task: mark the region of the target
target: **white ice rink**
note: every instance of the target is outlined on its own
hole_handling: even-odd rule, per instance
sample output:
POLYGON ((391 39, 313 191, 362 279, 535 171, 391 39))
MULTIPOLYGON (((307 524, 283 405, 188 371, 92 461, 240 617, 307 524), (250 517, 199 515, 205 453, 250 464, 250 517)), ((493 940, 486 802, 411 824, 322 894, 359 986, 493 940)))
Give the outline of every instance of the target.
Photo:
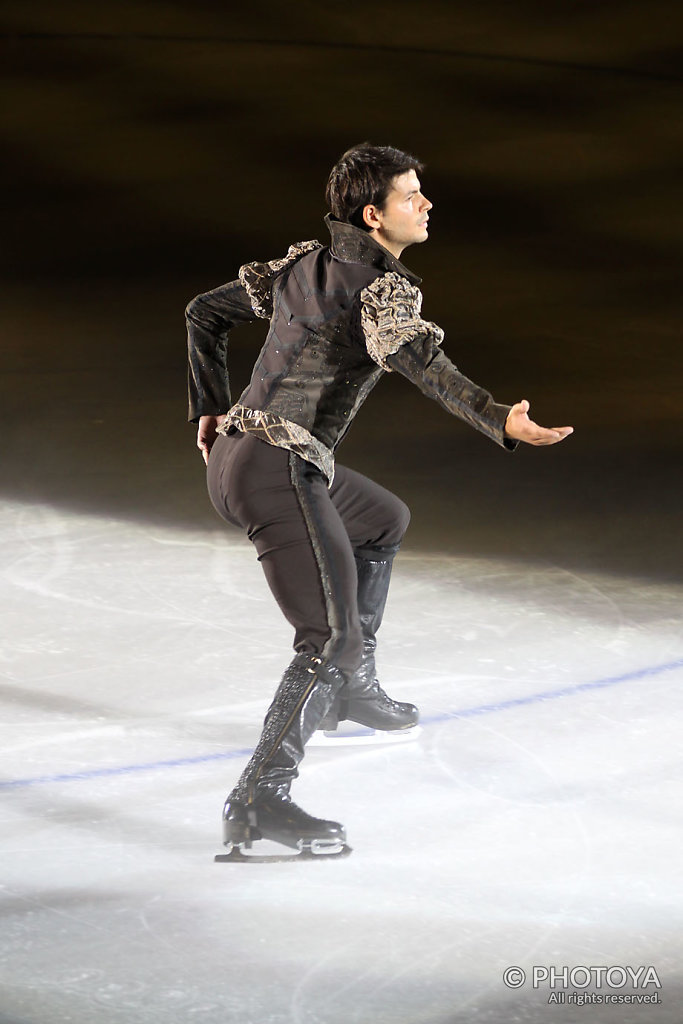
POLYGON ((683 907, 680 724, 683 647, 680 587, 525 564, 431 555, 407 548, 398 559, 381 641, 380 677, 391 694, 420 704, 423 727, 417 740, 400 744, 311 747, 293 795, 310 812, 344 821, 354 853, 346 859, 284 864, 218 864, 221 806, 259 733, 260 720, 289 657, 290 632, 273 603, 248 542, 217 524, 214 532, 152 525, 6 501, 0 522, 3 567, 2 806, 1 1024, 479 1024, 651 1024, 682 1021, 683 907), (661 1002, 576 1005, 577 993, 646 998, 661 1002), (507 987, 502 975, 517 966, 528 975, 521 987, 507 987), (533 967, 555 969, 556 980, 533 980, 533 967))

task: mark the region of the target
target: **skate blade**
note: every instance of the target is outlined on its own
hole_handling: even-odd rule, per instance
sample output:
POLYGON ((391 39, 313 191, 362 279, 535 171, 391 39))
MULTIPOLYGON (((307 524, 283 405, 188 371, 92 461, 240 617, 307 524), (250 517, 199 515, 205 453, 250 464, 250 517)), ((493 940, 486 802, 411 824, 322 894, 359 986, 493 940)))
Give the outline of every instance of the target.
POLYGON ((323 843, 315 841, 308 845, 301 843, 298 850, 293 849, 289 852, 284 852, 281 845, 264 841, 264 849, 273 849, 273 853, 263 852, 251 852, 252 848, 248 852, 244 846, 235 846, 228 853, 215 855, 214 863, 278 863, 298 861, 313 861, 334 860, 349 856, 353 849, 345 844, 337 843, 323 843))
POLYGON ((372 730, 352 723, 340 723, 340 727, 333 731, 318 731, 307 742, 308 747, 316 746, 320 747, 392 744, 410 742, 416 740, 422 732, 422 728, 419 724, 406 729, 389 731, 372 730))

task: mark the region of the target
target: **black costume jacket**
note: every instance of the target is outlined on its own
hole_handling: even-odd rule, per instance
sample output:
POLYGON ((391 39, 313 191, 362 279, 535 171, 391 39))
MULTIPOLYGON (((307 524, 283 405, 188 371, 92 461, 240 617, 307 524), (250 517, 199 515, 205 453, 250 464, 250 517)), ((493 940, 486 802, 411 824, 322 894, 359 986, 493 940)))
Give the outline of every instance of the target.
POLYGON ((292 245, 284 259, 242 266, 237 280, 195 298, 187 308, 189 371, 189 417, 193 422, 203 415, 229 414, 220 430, 227 433, 231 427, 253 432, 269 443, 293 450, 320 468, 330 483, 334 472, 334 452, 363 402, 384 371, 398 371, 448 410, 509 449, 516 445, 504 436, 504 426, 510 407, 495 403, 490 394, 462 375, 441 350, 442 329, 420 318, 422 298, 416 277, 365 231, 328 215, 326 219, 333 240, 328 248, 313 240, 292 245), (261 317, 269 319, 270 327, 249 384, 236 405, 231 407, 226 359, 228 334, 232 327, 261 317))

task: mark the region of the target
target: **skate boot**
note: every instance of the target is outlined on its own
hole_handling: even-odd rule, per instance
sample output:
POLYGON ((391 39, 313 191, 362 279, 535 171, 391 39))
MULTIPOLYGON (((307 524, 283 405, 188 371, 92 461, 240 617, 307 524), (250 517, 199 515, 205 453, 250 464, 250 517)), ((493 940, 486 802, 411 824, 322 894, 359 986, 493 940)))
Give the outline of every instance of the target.
POLYGON ((289 794, 274 793, 261 795, 253 804, 240 803, 229 799, 226 803, 223 816, 223 844, 232 850, 236 847, 241 851, 250 849, 256 840, 269 840, 295 850, 304 855, 331 855, 347 852, 345 831, 343 826, 337 822, 313 817, 295 804, 289 794))
POLYGON ((304 747, 326 713, 345 680, 339 669, 315 655, 297 654, 286 671, 265 717, 262 734, 253 755, 226 802, 223 813, 223 840, 229 854, 219 856, 215 860, 282 859, 279 855, 263 857, 244 856, 244 850, 251 850, 255 841, 268 840, 297 851, 298 855, 306 857, 322 854, 339 856, 348 852, 344 827, 337 822, 313 817, 293 803, 289 795, 290 784, 298 775, 298 766, 304 755, 304 747))
POLYGON ((419 722, 419 711, 413 704, 395 701, 388 696, 377 680, 375 663, 376 633, 381 623, 386 603, 395 548, 378 549, 377 554, 384 557, 379 561, 356 555, 356 564, 358 576, 358 607, 363 637, 363 651, 361 665, 354 675, 340 690, 330 709, 318 728, 328 731, 334 731, 342 720, 348 720, 374 730, 387 732, 411 729, 419 722))

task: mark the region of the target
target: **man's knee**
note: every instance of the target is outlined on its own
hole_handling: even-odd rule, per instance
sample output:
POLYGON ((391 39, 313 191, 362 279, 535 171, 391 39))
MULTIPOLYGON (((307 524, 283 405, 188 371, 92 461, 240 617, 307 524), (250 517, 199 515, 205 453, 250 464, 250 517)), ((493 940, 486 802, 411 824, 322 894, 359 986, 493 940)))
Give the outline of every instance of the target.
POLYGON ((399 536, 396 543, 400 543, 408 528, 411 517, 411 513, 409 508, 400 498, 395 498, 396 503, 395 518, 395 526, 399 536))
POLYGON ((411 516, 408 506, 400 499, 392 495, 392 502, 385 506, 387 512, 382 529, 371 542, 356 546, 353 551, 356 557, 365 558, 372 561, 382 561, 391 559, 396 554, 400 547, 409 524, 411 516))
POLYGON ((378 541, 378 546, 396 547, 400 546, 409 524, 411 516, 409 507, 398 497, 388 492, 388 499, 385 504, 384 529, 378 541))

